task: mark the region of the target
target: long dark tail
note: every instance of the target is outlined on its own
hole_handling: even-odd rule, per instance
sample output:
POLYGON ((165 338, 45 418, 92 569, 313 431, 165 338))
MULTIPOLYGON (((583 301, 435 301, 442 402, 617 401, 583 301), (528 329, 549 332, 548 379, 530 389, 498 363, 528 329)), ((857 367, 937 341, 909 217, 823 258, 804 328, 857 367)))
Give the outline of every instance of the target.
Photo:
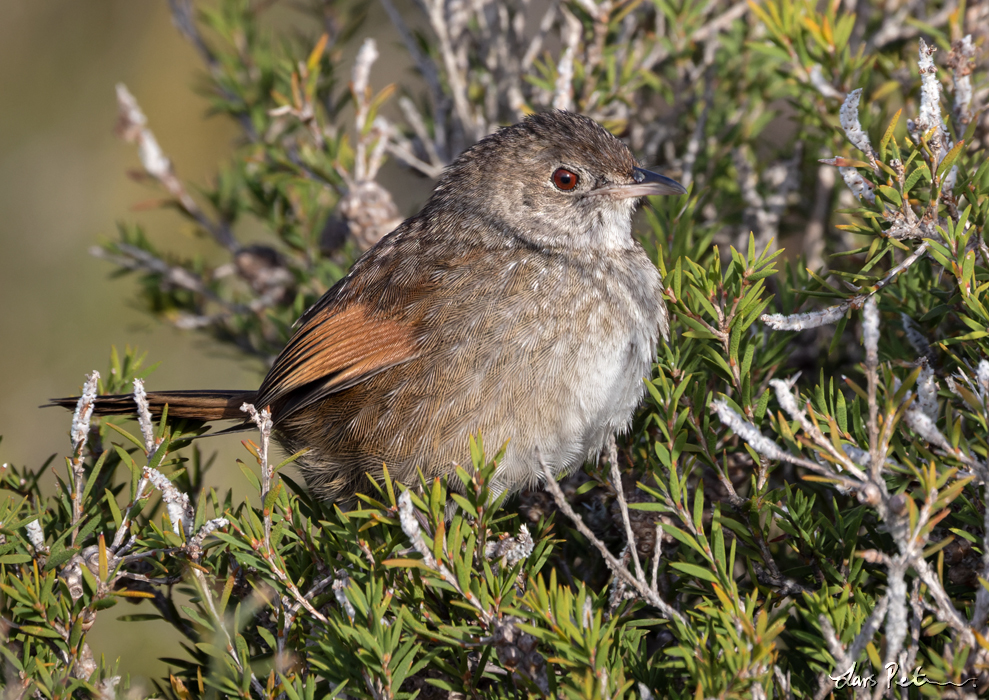
MULTIPOLYGON (((149 392, 147 396, 152 415, 157 419, 167 403, 169 417, 207 421, 228 420, 238 420, 243 421, 248 417, 240 410, 243 403, 253 403, 256 395, 256 391, 230 390, 188 390, 176 391, 149 392)), ((136 404, 132 394, 98 395, 94 409, 95 415, 134 415, 136 411, 136 404)), ((49 406, 59 406, 72 410, 76 407, 79 396, 51 399, 49 406)))

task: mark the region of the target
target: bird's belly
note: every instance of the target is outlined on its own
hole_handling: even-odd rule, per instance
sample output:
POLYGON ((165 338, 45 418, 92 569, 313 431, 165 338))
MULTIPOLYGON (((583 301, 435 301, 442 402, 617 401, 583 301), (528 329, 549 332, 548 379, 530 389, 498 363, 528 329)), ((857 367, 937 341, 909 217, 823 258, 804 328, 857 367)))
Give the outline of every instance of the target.
POLYGON ((627 333, 596 339, 595 343, 572 348, 566 371, 553 376, 548 372, 543 375, 542 392, 555 400, 541 403, 544 407, 538 420, 501 427, 514 430, 493 485, 496 492, 525 488, 543 480, 542 464, 548 465, 554 474, 569 473, 599 454, 609 436, 626 430, 645 390, 644 382, 650 375, 657 340, 656 331, 644 325, 627 333))

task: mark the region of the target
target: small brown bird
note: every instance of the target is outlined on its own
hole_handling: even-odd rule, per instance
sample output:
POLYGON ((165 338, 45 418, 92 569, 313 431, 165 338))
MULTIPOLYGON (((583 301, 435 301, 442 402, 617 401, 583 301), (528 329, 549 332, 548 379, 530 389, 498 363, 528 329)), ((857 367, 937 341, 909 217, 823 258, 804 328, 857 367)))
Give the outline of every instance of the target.
MULTIPOLYGON (((468 437, 480 433, 488 446, 508 445, 491 487, 494 494, 526 488, 542 479, 541 458, 557 474, 571 472, 599 453, 610 434, 627 430, 654 361, 659 335, 669 335, 660 274, 631 232, 632 214, 642 196, 685 193, 679 183, 640 168, 627 146, 591 119, 558 110, 531 116, 478 142, 450 166, 422 210, 376 244, 297 322, 297 330, 256 391, 186 391, 149 393, 153 411, 168 404, 170 416, 205 420, 244 420, 243 401, 271 408, 276 438, 289 453, 308 450, 297 462, 310 489, 329 500, 347 499, 367 487, 366 474, 379 478, 384 464, 399 483, 417 484, 417 469, 428 478, 452 473, 456 464, 469 465, 468 437)), ((134 413, 131 396, 99 397, 96 414, 134 413)), ((56 399, 56 404, 73 407, 76 399, 56 399)))

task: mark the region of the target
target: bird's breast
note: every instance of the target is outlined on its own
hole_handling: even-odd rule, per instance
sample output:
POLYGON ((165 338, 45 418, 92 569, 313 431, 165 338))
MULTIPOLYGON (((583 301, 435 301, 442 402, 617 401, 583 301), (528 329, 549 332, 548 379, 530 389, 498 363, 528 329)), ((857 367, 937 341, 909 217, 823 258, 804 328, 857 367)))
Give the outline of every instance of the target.
MULTIPOLYGON (((498 425, 498 439, 511 439, 499 480, 511 485, 537 481, 540 457, 558 473, 573 470, 598 453, 609 435, 626 430, 644 392, 644 380, 650 376, 663 315, 660 275, 641 248, 627 254, 549 264, 537 275, 529 275, 521 264, 517 272, 528 280, 528 290, 538 295, 538 304, 521 304, 512 317, 517 333, 514 342, 501 349, 517 359, 511 372, 498 378, 499 389, 488 393, 497 416, 510 417, 498 425), (538 316, 522 313, 521 308, 539 308, 538 316)), ((521 289, 521 285, 507 284, 507 289, 521 289)))

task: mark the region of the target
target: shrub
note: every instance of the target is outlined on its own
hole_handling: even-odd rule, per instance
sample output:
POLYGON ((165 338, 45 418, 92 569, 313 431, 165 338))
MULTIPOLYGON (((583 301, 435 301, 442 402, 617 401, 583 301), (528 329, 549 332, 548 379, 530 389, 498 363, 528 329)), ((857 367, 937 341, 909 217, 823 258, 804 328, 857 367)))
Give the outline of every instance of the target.
POLYGON ((533 110, 569 108, 596 118, 690 188, 683 198, 654 199, 645 210, 643 240, 663 274, 676 337, 662 348, 634 429, 580 476, 502 503, 490 503, 487 488, 498 454, 477 437, 459 496, 438 480, 409 492, 386 479, 351 512, 314 500, 269 455, 270 420, 258 413, 257 470, 243 469, 259 496, 240 504, 217 493, 193 437, 200 426, 142 416, 139 434, 110 421, 90 423, 95 392, 144 391, 140 359, 114 353, 108 378, 89 377, 72 423, 72 451, 53 494, 41 491, 38 469, 4 466, 0 510, 0 649, 5 697, 114 697, 129 685, 125 674, 89 647, 87 632, 100 612, 126 598, 146 598, 185 638, 155 694, 168 697, 753 697, 881 696, 899 681, 911 695, 972 697, 989 689, 989 555, 985 552, 989 466, 989 172, 985 74, 974 62, 989 23, 986 6, 860 3, 851 15, 839 3, 769 0, 757 4, 570 0, 546 4, 422 1, 413 17, 384 0, 423 87, 371 89, 376 46, 365 40, 347 77, 339 48, 360 32, 357 7, 317 1, 310 37, 272 37, 261 4, 225 0, 194 13, 185 0, 170 0, 176 25, 202 55, 212 109, 242 126, 243 141, 197 200, 175 174, 132 94, 119 85, 120 134, 137 144, 150 182, 229 257, 216 267, 159 250, 132 224, 99 254, 136 276, 149 312, 268 360, 286 343, 293 320, 402 217, 376 176, 388 156, 429 178, 478 137, 533 110), (245 247, 237 232, 259 222, 267 240, 245 247), (384 104, 399 106, 400 120, 382 117, 384 104))

